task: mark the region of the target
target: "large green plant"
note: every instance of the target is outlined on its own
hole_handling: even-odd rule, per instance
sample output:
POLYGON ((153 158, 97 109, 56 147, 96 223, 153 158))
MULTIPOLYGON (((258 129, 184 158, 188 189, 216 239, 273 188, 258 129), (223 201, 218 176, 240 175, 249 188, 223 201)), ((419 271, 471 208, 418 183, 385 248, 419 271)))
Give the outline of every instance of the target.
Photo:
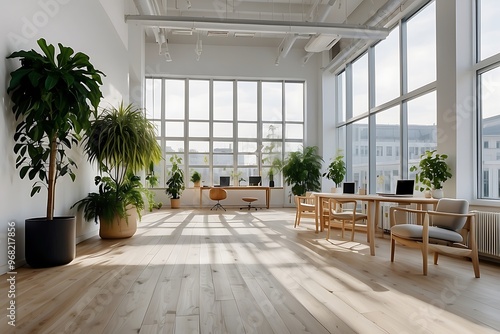
POLYGON ((291 152, 285 161, 282 170, 285 181, 288 185, 292 185, 292 193, 295 195, 304 195, 308 191, 319 191, 321 187, 320 179, 322 175, 320 171, 322 166, 323 159, 318 153, 318 149, 315 145, 310 147, 304 147, 302 151, 291 152))
POLYGON ((325 177, 333 181, 334 182, 336 187, 339 187, 342 181, 343 181, 346 174, 346 167, 345 163, 343 159, 344 157, 342 154, 338 153, 334 160, 329 164, 327 171, 323 175, 323 177, 325 177))
POLYGON ((138 194, 149 191, 139 186, 135 179, 138 172, 147 168, 151 163, 157 163, 161 158, 161 150, 156 140, 155 127, 146 117, 143 110, 131 104, 125 106, 122 102, 118 107, 112 107, 104 110, 92 123, 90 128, 85 137, 85 151, 91 163, 96 162, 101 172, 107 174, 107 177, 97 177, 96 182, 99 186, 99 193, 91 193, 87 198, 78 202, 79 208, 83 208, 85 217, 89 218, 91 214, 88 210, 106 214, 100 217, 111 222, 116 214, 125 219, 127 205, 135 205, 139 215, 144 206, 142 199, 138 194), (94 209, 87 205, 80 205, 86 201, 93 196, 96 204, 108 206, 94 209))
POLYGON ((76 176, 72 169, 77 167, 75 162, 66 156, 66 149, 70 149, 79 142, 81 132, 89 128, 91 115, 96 113, 102 94, 100 90, 102 72, 96 70, 90 62, 88 56, 80 52, 75 54, 72 48, 58 44, 59 52, 56 57, 55 46, 48 44, 43 38, 36 41, 43 53, 39 53, 34 50, 13 52, 8 58, 21 58, 21 67, 11 73, 11 79, 7 90, 13 103, 12 110, 17 120, 21 120, 17 126, 14 137, 15 141, 14 151, 17 155, 16 164, 22 179, 27 176, 31 180, 38 178, 32 187, 31 196, 39 192, 42 186, 46 186, 48 191, 46 217, 49 221, 54 218, 54 204, 57 178, 68 174, 73 181, 76 176))
POLYGON ((183 170, 178 166, 182 164, 182 158, 177 156, 178 155, 173 155, 170 159, 171 164, 172 162, 172 167, 169 173, 169 178, 166 183, 167 187, 165 192, 173 199, 179 199, 182 192, 185 188, 184 178, 184 174, 183 170))
POLYGON ((452 177, 451 170, 445 160, 449 157, 445 154, 438 154, 436 150, 428 151, 421 155, 421 159, 418 165, 410 167, 410 171, 417 172, 415 177, 416 185, 416 189, 421 191, 435 189, 441 189, 445 181, 452 177))

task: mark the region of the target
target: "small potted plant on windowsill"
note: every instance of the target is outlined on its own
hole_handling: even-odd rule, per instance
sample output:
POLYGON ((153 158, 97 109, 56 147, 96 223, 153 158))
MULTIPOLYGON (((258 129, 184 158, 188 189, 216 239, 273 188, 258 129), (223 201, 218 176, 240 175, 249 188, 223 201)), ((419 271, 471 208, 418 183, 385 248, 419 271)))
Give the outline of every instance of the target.
POLYGON ((344 156, 339 152, 335 158, 328 167, 327 171, 322 176, 333 181, 335 185, 336 192, 339 192, 340 186, 346 174, 346 166, 344 160, 343 161, 344 156))
POLYGON ((191 176, 191 180, 193 183, 195 188, 199 188, 200 187, 201 179, 201 174, 197 171, 193 171, 192 175, 191 176))
POLYGON ((171 208, 176 209, 180 208, 180 196, 185 188, 184 176, 183 170, 178 166, 182 164, 182 158, 177 156, 178 155, 173 155, 170 159, 171 164, 172 162, 172 167, 169 173, 169 178, 166 183, 167 185, 166 193, 170 196, 171 200, 171 208))
POLYGON ((421 191, 432 191, 432 197, 437 198, 443 198, 443 183, 447 180, 452 177, 451 170, 445 160, 449 157, 445 154, 438 154, 436 150, 431 151, 427 151, 421 155, 421 159, 418 165, 411 166, 410 171, 412 172, 416 172, 415 179, 416 184, 415 189, 421 191))

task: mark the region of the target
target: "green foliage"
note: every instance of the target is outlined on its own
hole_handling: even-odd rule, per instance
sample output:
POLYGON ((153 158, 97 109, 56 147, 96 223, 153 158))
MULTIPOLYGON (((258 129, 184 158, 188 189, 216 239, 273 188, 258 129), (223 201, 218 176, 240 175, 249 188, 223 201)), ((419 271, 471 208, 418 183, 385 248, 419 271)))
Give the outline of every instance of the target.
MULTIPOLYGON (((135 206, 139 215, 144 207, 142 193, 149 199, 152 197, 147 189, 143 188, 135 175, 139 171, 149 167, 151 173, 151 167, 161 159, 161 149, 157 143, 154 125, 145 116, 143 110, 132 105, 125 106, 122 102, 117 108, 113 107, 105 110, 91 123, 91 127, 86 133, 84 149, 90 162, 97 162, 101 173, 106 173, 107 177, 96 176, 96 183, 99 187, 99 192, 89 194, 87 198, 76 203, 94 203, 90 205, 79 205, 78 208, 84 210, 84 216, 94 218, 102 213, 102 218, 108 221, 112 221, 112 215, 117 214, 125 218, 127 205, 131 204, 135 206)), ((154 182, 154 178, 150 177, 149 182, 154 182)))
POLYGON ((97 108, 102 97, 100 89, 102 72, 96 70, 90 62, 88 56, 79 52, 75 54, 71 48, 58 44, 59 52, 56 56, 55 46, 49 44, 42 38, 37 41, 43 55, 34 50, 13 52, 7 59, 20 58, 21 67, 11 73, 11 78, 7 91, 10 95, 13 105, 12 110, 17 120, 21 120, 16 128, 14 152, 17 154, 16 163, 21 178, 37 179, 32 188, 31 197, 40 191, 43 185, 48 188, 47 207, 47 219, 53 219, 56 181, 59 176, 69 175, 73 181, 76 176, 72 169, 77 167, 75 162, 66 156, 66 150, 79 143, 81 132, 89 128, 91 116, 97 114, 97 108))
POLYGON ((191 180, 193 183, 200 182, 201 180, 201 174, 197 171, 193 171, 192 175, 191 176, 191 180))
POLYGON ((179 199, 182 192, 185 188, 183 170, 179 166, 182 162, 182 158, 177 156, 178 155, 173 155, 170 159, 172 166, 171 170, 169 173, 169 178, 166 183, 167 185, 166 193, 173 199, 179 199))
MULTIPOLYGON (((157 187, 159 183, 158 176, 155 175, 154 166, 154 162, 151 161, 149 165, 149 170, 145 178, 148 187, 151 188, 157 187)), ((155 195, 152 191, 148 191, 145 195, 146 195, 148 202, 148 208, 151 213, 153 209, 154 208, 161 207, 161 203, 156 203, 155 200, 155 195)))
POLYGON ((342 181, 343 181, 346 174, 346 166, 344 160, 343 161, 344 156, 339 153, 338 153, 334 160, 331 162, 326 173, 323 174, 323 177, 325 177, 331 180, 335 183, 336 187, 339 187, 342 181))
POLYGON ((445 160, 449 157, 444 154, 437 154, 435 149, 431 151, 427 151, 421 155, 421 159, 418 166, 412 166, 410 169, 411 172, 417 172, 415 179, 416 183, 415 189, 421 191, 435 189, 441 189, 445 181, 452 177, 451 169, 450 169, 445 160))
POLYGON ((285 181, 288 185, 292 185, 292 193, 295 195, 304 195, 308 191, 319 191, 321 187, 320 179, 322 175, 320 171, 322 166, 323 159, 318 153, 318 149, 315 145, 311 147, 305 147, 301 153, 301 151, 291 152, 285 161, 282 170, 285 181))
POLYGON ((128 206, 132 205, 136 208, 140 218, 145 206, 143 195, 147 196, 149 192, 143 185, 139 177, 130 172, 119 186, 111 177, 107 177, 95 176, 95 183, 99 188, 98 193, 91 193, 85 198, 72 205, 77 207, 78 210, 83 210, 85 220, 93 220, 97 223, 98 218, 109 223, 113 222, 114 217, 118 215, 122 218, 128 218, 126 211, 128 206))

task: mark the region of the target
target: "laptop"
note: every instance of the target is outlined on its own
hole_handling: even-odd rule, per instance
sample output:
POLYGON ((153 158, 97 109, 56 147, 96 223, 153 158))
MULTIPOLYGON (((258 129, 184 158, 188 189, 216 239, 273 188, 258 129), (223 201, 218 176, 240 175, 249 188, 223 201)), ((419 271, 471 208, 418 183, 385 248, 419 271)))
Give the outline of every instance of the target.
POLYGON ((411 197, 413 196, 414 184, 414 180, 397 180, 396 191, 396 193, 376 193, 381 196, 404 197, 411 197))
POLYGON ((228 176, 220 176, 220 186, 222 187, 226 187, 230 185, 230 177, 228 176))
POLYGON ((355 182, 344 182, 343 185, 343 193, 346 194, 355 194, 355 182))
POLYGON ((249 186, 259 186, 261 182, 262 179, 261 176, 249 176, 249 186))

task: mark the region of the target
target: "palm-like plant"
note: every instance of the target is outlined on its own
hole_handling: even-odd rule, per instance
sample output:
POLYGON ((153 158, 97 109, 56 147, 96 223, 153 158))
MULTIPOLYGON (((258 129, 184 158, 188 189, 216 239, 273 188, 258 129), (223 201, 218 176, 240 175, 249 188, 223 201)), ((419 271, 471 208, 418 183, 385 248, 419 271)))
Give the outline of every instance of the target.
POLYGON ((291 152, 284 163, 282 170, 285 181, 288 185, 292 185, 292 193, 295 195, 304 195, 308 191, 319 191, 321 187, 321 168, 323 159, 318 153, 318 149, 315 145, 310 147, 304 147, 302 151, 291 152))
POLYGON ((149 166, 151 162, 155 163, 161 160, 161 150, 156 140, 155 129, 154 125, 146 118, 143 110, 131 104, 126 106, 122 103, 117 107, 106 109, 95 119, 86 135, 84 148, 90 162, 97 162, 101 173, 106 173, 108 177, 96 177, 96 184, 99 184, 99 193, 92 193, 86 198, 99 196, 109 200, 104 201, 109 208, 103 209, 93 209, 85 205, 86 199, 77 202, 79 208, 83 208, 87 219, 96 218, 95 213, 102 212, 101 218, 108 222, 112 222, 115 215, 125 218, 127 205, 131 204, 135 206, 139 215, 144 206, 142 199, 137 193, 148 191, 142 188, 142 184, 135 179, 135 174, 149 166), (91 215, 88 211, 95 212, 91 215))
POLYGON ((97 108, 102 97, 100 89, 102 72, 96 70, 90 62, 88 56, 80 52, 76 53, 71 48, 58 44, 59 52, 56 57, 55 47, 47 44, 43 38, 36 41, 44 54, 39 53, 34 50, 13 52, 8 58, 21 58, 21 67, 11 73, 11 79, 7 91, 10 95, 16 120, 21 119, 16 128, 14 152, 17 154, 16 167, 20 169, 20 178, 28 176, 29 180, 40 179, 32 186, 31 197, 40 191, 43 184, 48 189, 46 220, 53 220, 56 183, 58 177, 68 175, 74 180, 76 176, 71 168, 77 167, 74 161, 67 157, 65 151, 78 143, 81 138, 79 134, 90 126, 90 120, 97 112, 97 108))

